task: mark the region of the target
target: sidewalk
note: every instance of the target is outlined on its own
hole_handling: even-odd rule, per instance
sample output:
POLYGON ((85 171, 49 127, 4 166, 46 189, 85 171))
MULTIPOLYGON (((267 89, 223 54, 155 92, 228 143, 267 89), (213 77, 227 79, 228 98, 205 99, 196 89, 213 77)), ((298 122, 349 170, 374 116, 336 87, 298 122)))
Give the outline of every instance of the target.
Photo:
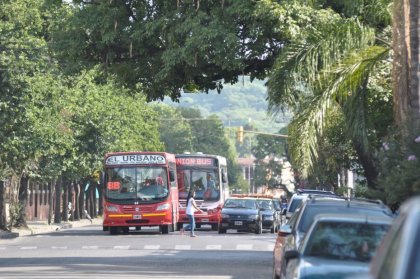
POLYGON ((18 237, 23 236, 33 235, 52 232, 66 229, 85 226, 92 225, 98 225, 102 224, 102 218, 96 218, 91 221, 84 219, 77 221, 73 221, 65 222, 58 224, 48 224, 47 221, 27 221, 28 229, 18 228, 20 229, 13 228, 11 232, 5 231, 0 230, 0 239, 9 239, 18 237))

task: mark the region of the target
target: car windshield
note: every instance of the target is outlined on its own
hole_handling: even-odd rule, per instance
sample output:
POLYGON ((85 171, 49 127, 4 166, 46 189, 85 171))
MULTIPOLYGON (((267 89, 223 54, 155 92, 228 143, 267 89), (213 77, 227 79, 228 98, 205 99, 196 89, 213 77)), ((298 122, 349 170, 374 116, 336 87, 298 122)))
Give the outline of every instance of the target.
POLYGON ((288 212, 294 212, 299 206, 302 203, 303 199, 304 198, 296 198, 292 200, 289 208, 288 212))
POLYGON ((257 200, 258 207, 264 210, 273 210, 274 206, 272 200, 257 200))
POLYGON ((380 224, 334 221, 320 221, 316 226, 310 235, 307 244, 303 253, 306 256, 312 256, 340 260, 352 260, 364 262, 370 261, 378 245, 389 227, 387 224, 380 224))
POLYGON ((306 233, 310 227, 316 215, 320 214, 331 213, 331 212, 349 214, 349 213, 356 214, 363 214, 371 216, 388 216, 381 210, 373 208, 371 209, 367 208, 363 208, 349 207, 341 205, 333 204, 335 205, 307 205, 303 210, 301 218, 298 225, 298 231, 306 233))
POLYGON ((255 200, 251 199, 227 199, 224 206, 226 208, 240 208, 253 209, 257 209, 255 200))

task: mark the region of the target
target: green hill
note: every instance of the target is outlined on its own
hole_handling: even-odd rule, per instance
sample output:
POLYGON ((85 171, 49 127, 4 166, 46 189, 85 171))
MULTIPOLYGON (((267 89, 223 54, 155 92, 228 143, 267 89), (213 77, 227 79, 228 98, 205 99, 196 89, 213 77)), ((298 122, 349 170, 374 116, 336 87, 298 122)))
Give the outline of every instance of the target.
POLYGON ((279 116, 274 119, 268 118, 267 113, 268 103, 266 99, 267 95, 266 88, 263 81, 255 80, 251 83, 248 77, 246 77, 238 83, 233 85, 225 84, 223 89, 219 95, 216 91, 211 91, 207 94, 203 93, 183 93, 179 103, 169 101, 165 99, 164 103, 177 107, 177 106, 195 108, 200 110, 203 116, 207 116, 211 114, 217 115, 224 123, 225 127, 232 127, 244 125, 250 123, 260 131, 276 133, 283 127, 287 125, 289 117, 283 116, 279 116))

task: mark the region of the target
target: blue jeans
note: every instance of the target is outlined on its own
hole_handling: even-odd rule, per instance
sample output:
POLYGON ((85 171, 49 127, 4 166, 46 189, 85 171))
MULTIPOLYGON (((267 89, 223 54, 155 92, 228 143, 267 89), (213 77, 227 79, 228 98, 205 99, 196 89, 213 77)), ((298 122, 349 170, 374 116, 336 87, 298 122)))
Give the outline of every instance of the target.
POLYGON ((190 221, 190 223, 183 229, 187 230, 191 230, 191 235, 194 235, 195 223, 194 215, 187 215, 190 221))

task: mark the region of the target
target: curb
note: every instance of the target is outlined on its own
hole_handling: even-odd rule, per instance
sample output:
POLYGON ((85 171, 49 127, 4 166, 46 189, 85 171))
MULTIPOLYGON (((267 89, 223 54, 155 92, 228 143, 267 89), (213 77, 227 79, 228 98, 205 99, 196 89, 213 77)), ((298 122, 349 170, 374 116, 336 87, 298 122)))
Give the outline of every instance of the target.
POLYGON ((83 219, 83 220, 65 223, 55 224, 50 225, 46 223, 42 223, 28 224, 28 228, 24 229, 12 229, 12 231, 0 231, 0 239, 11 239, 24 236, 28 236, 46 233, 49 233, 67 229, 86 226, 91 225, 98 225, 102 224, 102 218, 92 219, 92 222, 88 220, 83 219))

